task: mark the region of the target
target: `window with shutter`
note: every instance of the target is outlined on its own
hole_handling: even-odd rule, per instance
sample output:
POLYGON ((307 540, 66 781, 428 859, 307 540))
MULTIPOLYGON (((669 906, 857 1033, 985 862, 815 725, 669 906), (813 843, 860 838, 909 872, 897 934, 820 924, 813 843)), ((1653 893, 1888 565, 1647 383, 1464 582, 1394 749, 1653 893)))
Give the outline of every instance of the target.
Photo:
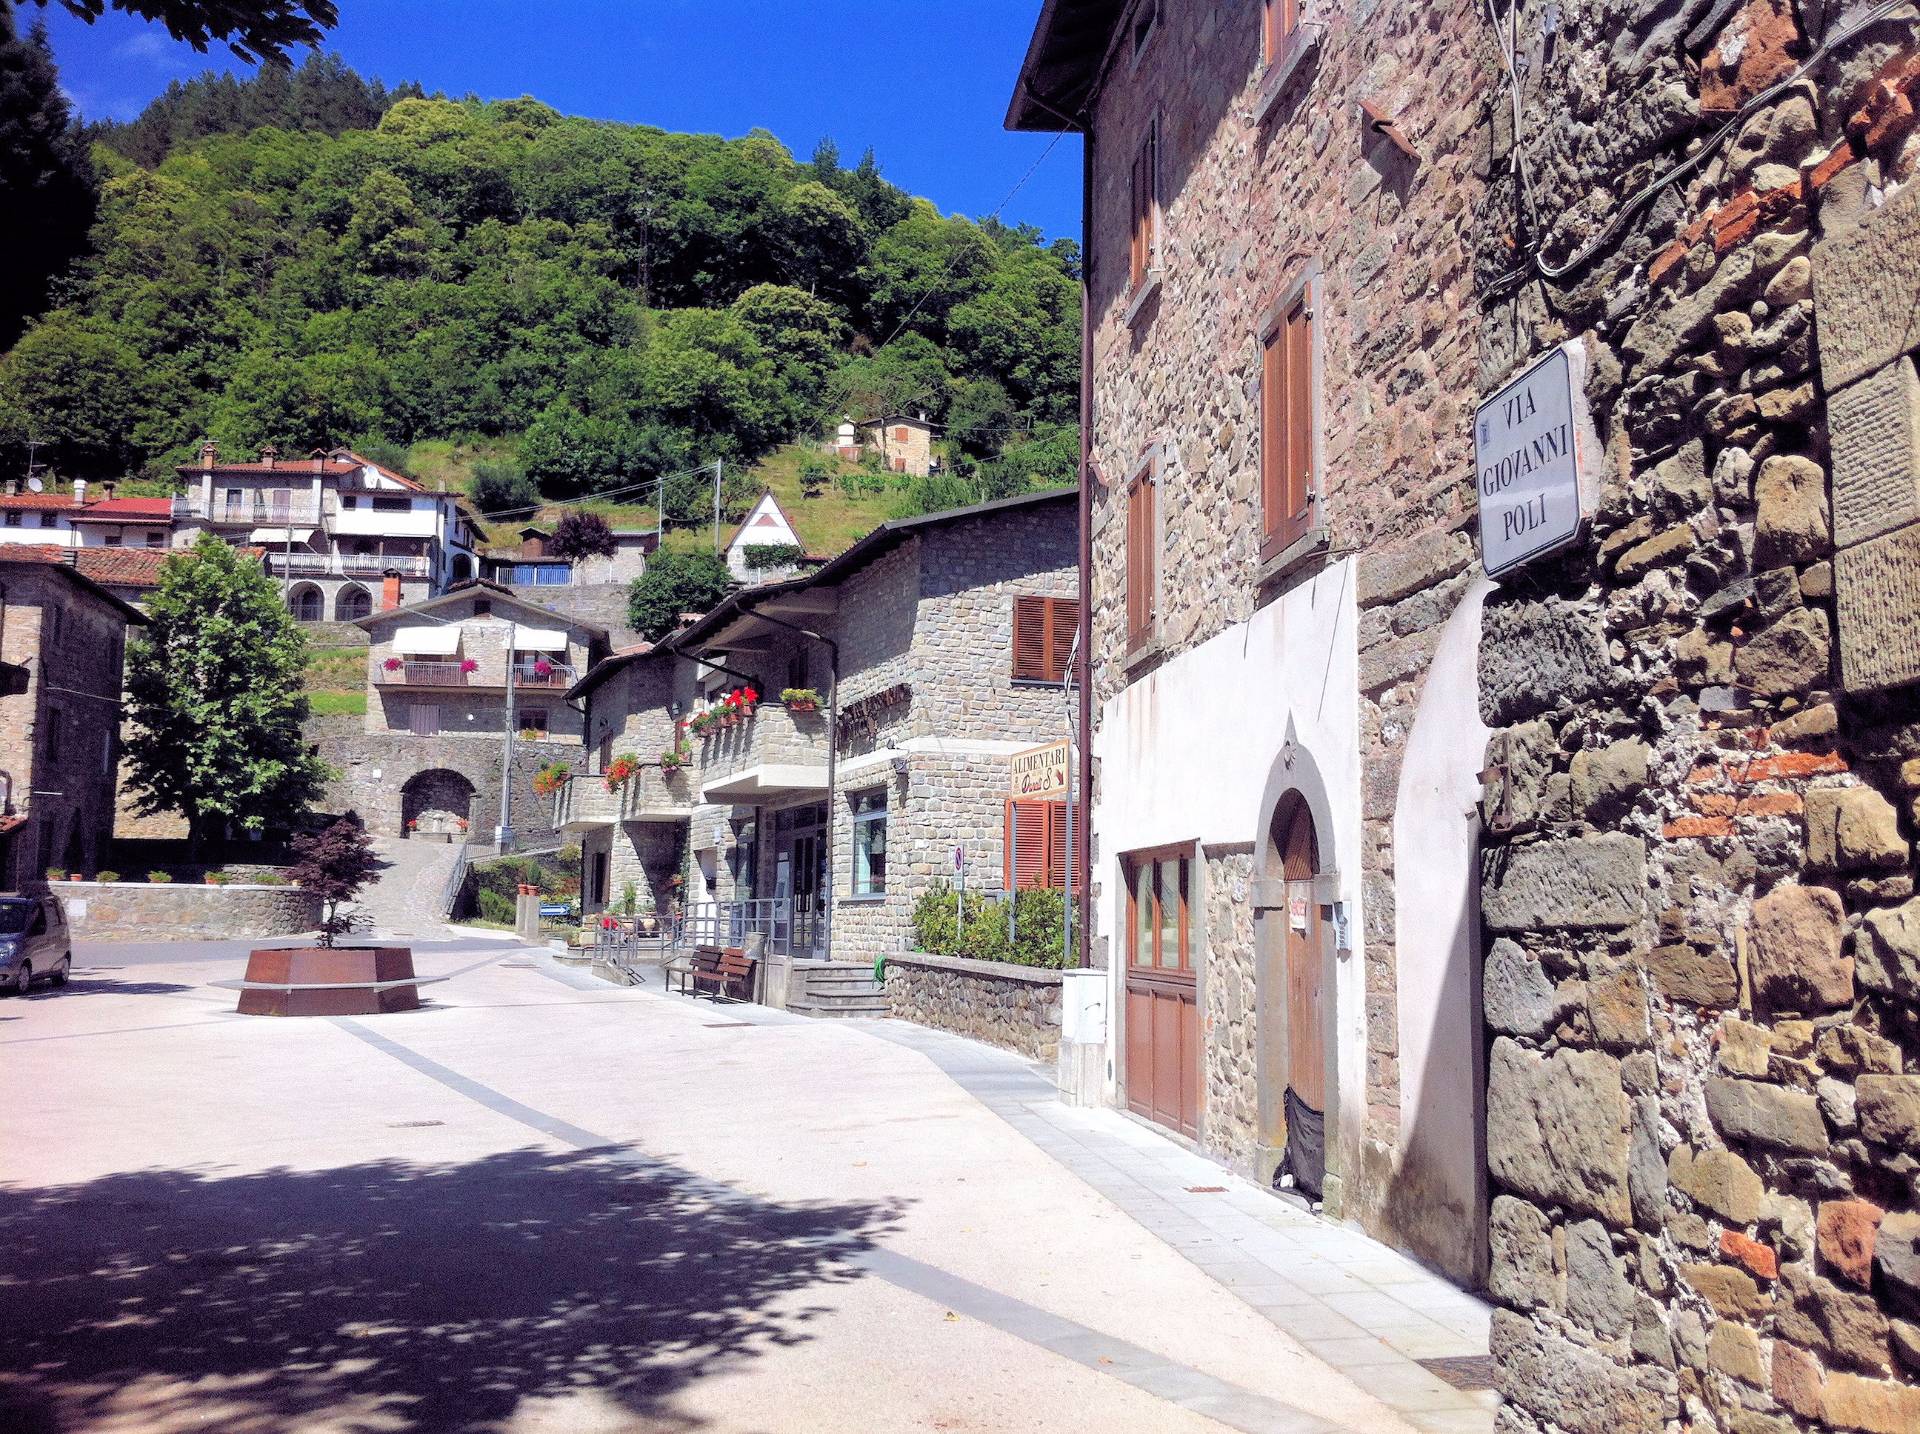
POLYGON ((1131 234, 1130 243, 1130 287, 1136 291, 1143 285, 1156 265, 1158 172, 1158 119, 1149 124, 1149 128, 1132 166, 1130 181, 1131 234))
POLYGON ((1074 599, 1019 595, 1014 601, 1013 650, 1013 678, 1017 681, 1060 683, 1065 681, 1077 619, 1077 603, 1074 599))
POLYGON ((1141 648, 1150 641, 1155 628, 1158 551, 1154 465, 1150 462, 1143 465, 1128 487, 1126 505, 1126 579, 1127 645, 1130 650, 1141 648))
POLYGON ((1062 888, 1068 884, 1066 803, 1058 801, 1010 800, 1006 802, 1006 886, 1011 890, 1041 887, 1062 888))
POLYGON ((1278 57, 1285 42, 1299 24, 1299 0, 1263 0, 1262 13, 1262 39, 1263 61, 1269 65, 1278 57))
POLYGON ((1313 430, 1313 321, 1309 292, 1305 289, 1283 306, 1262 337, 1261 426, 1262 561, 1268 560, 1311 530, 1313 512, 1312 436, 1313 430))

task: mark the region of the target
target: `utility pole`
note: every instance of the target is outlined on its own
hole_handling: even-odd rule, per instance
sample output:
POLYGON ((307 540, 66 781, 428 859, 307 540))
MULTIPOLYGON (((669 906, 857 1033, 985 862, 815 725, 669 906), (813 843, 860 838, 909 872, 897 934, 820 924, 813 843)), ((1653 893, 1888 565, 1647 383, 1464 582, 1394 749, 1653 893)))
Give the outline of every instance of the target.
POLYGON ((657 475, 656 488, 656 538, 655 553, 659 551, 664 541, 664 494, 665 474, 657 475))
POLYGON ((716 459, 714 463, 714 551, 716 556, 720 553, 721 497, 723 460, 716 459))
POLYGON ((496 849, 503 854, 510 849, 513 841, 509 812, 515 715, 515 677, 514 662, 517 621, 510 619, 506 650, 505 727, 503 733, 503 750, 501 776, 499 816, 496 832, 496 849))

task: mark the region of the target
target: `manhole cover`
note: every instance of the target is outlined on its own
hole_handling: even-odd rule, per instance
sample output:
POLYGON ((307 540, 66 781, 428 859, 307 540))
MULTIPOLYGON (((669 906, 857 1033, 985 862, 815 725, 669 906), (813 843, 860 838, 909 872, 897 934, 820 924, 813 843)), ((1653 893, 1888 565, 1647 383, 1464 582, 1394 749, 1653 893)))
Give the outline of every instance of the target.
POLYGON ((1494 1360, 1489 1356, 1472 1356, 1432 1358, 1416 1361, 1424 1368, 1454 1388, 1466 1391, 1496 1389, 1494 1360))

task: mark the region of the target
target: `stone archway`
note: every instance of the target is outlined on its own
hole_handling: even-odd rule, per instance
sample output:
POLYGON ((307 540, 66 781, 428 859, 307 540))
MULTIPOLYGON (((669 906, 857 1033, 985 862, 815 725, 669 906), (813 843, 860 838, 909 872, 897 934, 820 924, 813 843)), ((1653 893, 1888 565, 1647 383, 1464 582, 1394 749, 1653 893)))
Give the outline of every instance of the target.
POLYGON ((469 778, 447 768, 434 768, 419 773, 408 780, 401 789, 402 830, 410 837, 456 839, 467 830, 472 818, 475 789, 469 778))
POLYGON ((358 584, 350 584, 340 589, 335 600, 335 620, 339 622, 350 622, 368 617, 372 610, 372 596, 366 588, 358 584))
POLYGON ((304 583, 294 587, 288 596, 289 607, 298 622, 321 622, 325 615, 325 597, 318 585, 304 583))
POLYGON ((472 559, 465 554, 456 554, 452 562, 450 584, 456 585, 472 581, 474 574, 472 559))

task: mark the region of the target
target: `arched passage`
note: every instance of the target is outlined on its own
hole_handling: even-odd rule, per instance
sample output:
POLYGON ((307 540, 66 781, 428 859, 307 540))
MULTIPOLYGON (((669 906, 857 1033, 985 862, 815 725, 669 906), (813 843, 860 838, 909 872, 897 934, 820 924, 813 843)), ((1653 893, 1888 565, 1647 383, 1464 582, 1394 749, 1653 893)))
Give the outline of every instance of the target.
POLYGON ((453 559, 451 567, 451 583, 455 585, 471 581, 474 575, 472 558, 465 554, 457 554, 453 559))
POLYGON ((288 596, 289 607, 298 622, 318 622, 323 620, 325 604, 323 593, 317 585, 305 583, 293 588, 288 596))
POLYGON ((471 820, 475 790, 473 784, 459 773, 445 768, 436 768, 418 773, 404 784, 401 795, 403 829, 410 835, 456 834, 465 831, 471 820))
POLYGON ((372 609, 371 595, 366 588, 357 584, 349 584, 339 591, 335 600, 335 620, 341 622, 355 621, 369 616, 372 609))

